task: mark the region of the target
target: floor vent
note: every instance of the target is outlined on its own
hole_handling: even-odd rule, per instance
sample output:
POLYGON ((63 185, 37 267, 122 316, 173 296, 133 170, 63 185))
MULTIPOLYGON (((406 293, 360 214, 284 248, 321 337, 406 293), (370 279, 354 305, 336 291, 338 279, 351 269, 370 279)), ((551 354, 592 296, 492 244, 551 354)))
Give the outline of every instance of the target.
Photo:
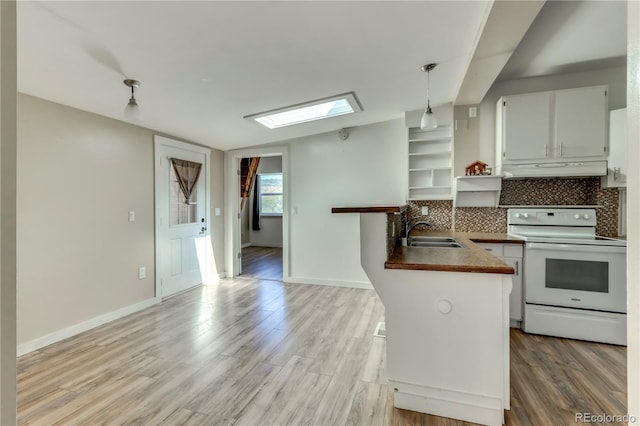
POLYGON ((385 322, 380 321, 382 322, 379 322, 376 328, 374 333, 374 337, 377 337, 386 338, 386 335, 385 322))

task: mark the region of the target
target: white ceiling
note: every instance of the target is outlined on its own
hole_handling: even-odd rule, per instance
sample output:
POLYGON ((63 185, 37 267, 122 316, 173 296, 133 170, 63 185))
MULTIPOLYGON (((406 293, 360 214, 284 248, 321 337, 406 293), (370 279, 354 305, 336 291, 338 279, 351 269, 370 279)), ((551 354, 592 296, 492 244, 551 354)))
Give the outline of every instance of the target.
POLYGON ((404 112, 425 108, 426 75, 418 69, 428 61, 440 64, 431 74, 431 104, 478 102, 502 68, 498 81, 618 66, 626 61, 626 1, 547 1, 531 25, 538 7, 535 3, 475 1, 97 1, 18 2, 18 91, 127 122, 123 113, 130 92, 121 80, 135 77, 143 83, 136 93, 142 112, 138 125, 224 150, 267 143, 402 117, 404 112), (360 113, 271 131, 242 118, 247 115, 351 91, 355 92, 365 110, 360 113))
POLYGON ((33 2, 20 0, 18 7, 18 88, 21 92, 124 121, 123 111, 130 93, 121 81, 126 77, 140 80, 142 85, 135 93, 143 112, 138 125, 224 150, 281 140, 397 118, 407 111, 424 108, 426 99, 426 75, 418 69, 425 63, 436 62, 440 64, 431 74, 431 105, 453 102, 460 87, 491 3, 486 1, 350 1, 251 2, 111 1, 33 2), (354 90, 364 109, 362 113, 270 131, 242 118, 250 114, 342 93, 354 90))
POLYGON ((595 1, 547 1, 535 20, 500 74, 497 80, 510 80, 528 77, 586 71, 624 65, 626 61, 627 39, 627 1, 595 1))

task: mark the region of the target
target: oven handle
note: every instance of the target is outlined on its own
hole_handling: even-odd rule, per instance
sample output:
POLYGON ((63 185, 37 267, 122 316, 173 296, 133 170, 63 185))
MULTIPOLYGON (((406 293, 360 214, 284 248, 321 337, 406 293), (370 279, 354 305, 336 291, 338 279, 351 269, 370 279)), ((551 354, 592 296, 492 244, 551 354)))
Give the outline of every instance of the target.
POLYGON ((526 249, 545 250, 552 250, 578 252, 588 252, 595 253, 599 252, 610 253, 617 253, 626 254, 626 247, 616 246, 593 245, 575 244, 540 243, 526 243, 526 249))

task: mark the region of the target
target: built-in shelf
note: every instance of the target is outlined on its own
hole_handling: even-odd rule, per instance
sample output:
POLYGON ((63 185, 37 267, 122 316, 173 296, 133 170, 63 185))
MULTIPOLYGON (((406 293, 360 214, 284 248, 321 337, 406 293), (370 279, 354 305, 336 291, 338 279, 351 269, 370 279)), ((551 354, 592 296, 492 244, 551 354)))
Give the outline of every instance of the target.
POLYGON ((412 189, 451 189, 451 186, 447 185, 433 185, 429 186, 419 186, 409 187, 410 191, 412 189))
POLYGON ((451 150, 444 150, 440 151, 415 153, 410 153, 407 155, 412 156, 444 156, 449 155, 451 154, 451 150))
POLYGON ((413 200, 446 199, 452 199, 452 152, 453 148, 452 129, 450 125, 444 125, 432 130, 423 130, 419 128, 409 128, 407 138, 409 146, 409 165, 408 170, 409 174, 408 199, 413 200))
POLYGON ((455 190, 454 207, 498 207, 500 196, 502 181, 502 176, 493 176, 459 176, 455 178, 455 190))
POLYGON ((451 170, 451 167, 435 167, 433 168, 425 168, 409 169, 410 172, 415 172, 434 171, 442 171, 451 170))

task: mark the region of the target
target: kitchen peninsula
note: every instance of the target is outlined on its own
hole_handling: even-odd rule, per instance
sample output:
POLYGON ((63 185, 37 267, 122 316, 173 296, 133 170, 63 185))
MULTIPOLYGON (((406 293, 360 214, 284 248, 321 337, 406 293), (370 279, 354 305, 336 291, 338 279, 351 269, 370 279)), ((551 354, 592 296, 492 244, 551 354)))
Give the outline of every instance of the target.
POLYGON ((450 235, 461 247, 401 247, 400 242, 403 207, 399 206, 333 208, 332 213, 356 213, 360 215, 361 265, 385 306, 387 349, 387 364, 389 384, 394 390, 394 406, 401 408, 488 425, 504 424, 504 410, 509 408, 509 295, 512 287, 511 276, 514 270, 458 232, 450 235))

